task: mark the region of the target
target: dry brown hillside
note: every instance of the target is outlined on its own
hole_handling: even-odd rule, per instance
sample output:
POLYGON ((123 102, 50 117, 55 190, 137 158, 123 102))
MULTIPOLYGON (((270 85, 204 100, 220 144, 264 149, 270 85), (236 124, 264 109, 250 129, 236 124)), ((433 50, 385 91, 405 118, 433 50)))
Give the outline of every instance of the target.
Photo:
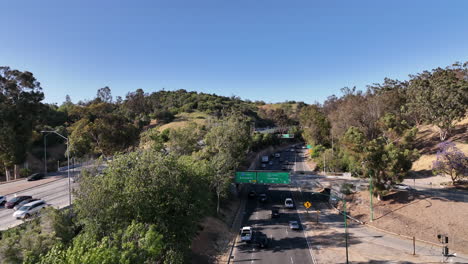
MULTIPOLYGON (((436 127, 429 125, 424 125, 417 128, 419 129, 416 141, 416 148, 420 151, 421 157, 415 162, 413 164, 412 170, 419 174, 427 174, 431 173, 432 162, 436 159, 437 146, 440 142, 438 132, 436 127)), ((457 123, 449 138, 447 140, 453 141, 457 146, 461 150, 468 155, 468 117, 461 121, 457 123)))

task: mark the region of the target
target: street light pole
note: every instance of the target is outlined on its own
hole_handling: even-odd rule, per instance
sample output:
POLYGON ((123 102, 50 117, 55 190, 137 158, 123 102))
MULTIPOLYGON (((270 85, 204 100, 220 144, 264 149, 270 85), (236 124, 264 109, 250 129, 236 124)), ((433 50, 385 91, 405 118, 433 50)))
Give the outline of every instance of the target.
POLYGON ((46 144, 46 138, 48 134, 47 133, 44 137, 44 174, 46 177, 47 173, 47 159, 46 144))
POLYGON ((373 186, 372 173, 369 173, 370 177, 370 214, 371 212, 370 218, 370 222, 373 222, 373 186))
POLYGON ((72 203, 71 194, 71 185, 70 170, 70 166, 69 149, 69 139, 55 131, 41 131, 41 133, 54 133, 63 138, 66 140, 67 148, 66 153, 67 151, 67 168, 68 183, 69 201, 69 205, 73 204, 72 203))
POLYGON ((347 217, 346 204, 346 200, 344 199, 343 198, 344 215, 344 219, 345 237, 346 255, 346 262, 347 264, 349 263, 348 256, 348 240, 347 223, 347 217))

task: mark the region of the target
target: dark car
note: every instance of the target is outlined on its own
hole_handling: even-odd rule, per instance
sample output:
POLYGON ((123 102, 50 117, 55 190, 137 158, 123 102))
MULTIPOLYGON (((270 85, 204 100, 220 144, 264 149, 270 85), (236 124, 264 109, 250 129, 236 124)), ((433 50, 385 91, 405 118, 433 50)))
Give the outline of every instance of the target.
POLYGON ((254 237, 253 245, 259 248, 267 248, 269 244, 269 240, 267 236, 264 234, 256 234, 255 239, 254 237))
POLYGON ((271 210, 271 216, 272 218, 276 218, 280 217, 279 209, 275 208, 271 210))
POLYGON ((5 207, 6 208, 10 209, 12 208, 19 203, 25 200, 29 200, 32 199, 32 196, 17 196, 6 202, 5 207))
POLYGON ((248 197, 250 198, 254 198, 256 196, 256 192, 255 191, 251 191, 248 193, 248 197))
POLYGON ((267 195, 265 194, 260 194, 259 197, 259 201, 263 203, 267 202, 267 195))
POLYGON ((27 178, 27 181, 32 181, 39 180, 44 178, 44 174, 42 173, 35 173, 31 175, 27 178))

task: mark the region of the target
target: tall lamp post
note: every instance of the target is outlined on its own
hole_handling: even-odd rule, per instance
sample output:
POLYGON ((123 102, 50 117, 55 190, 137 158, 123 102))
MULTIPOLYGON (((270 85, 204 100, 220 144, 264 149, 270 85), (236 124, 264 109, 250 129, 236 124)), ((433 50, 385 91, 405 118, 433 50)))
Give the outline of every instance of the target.
MULTIPOLYGON (((369 179, 369 183, 370 201, 370 222, 373 222, 373 184, 372 173, 369 173, 370 178, 369 179)), ((363 165, 364 169, 366 169, 366 165, 367 161, 363 161, 361 164, 363 165)))
MULTIPOLYGON (((67 151, 67 164, 68 170, 67 168, 68 179, 68 183, 69 201, 69 205, 73 204, 72 203, 71 194, 71 184, 70 171, 70 167, 69 148, 69 139, 55 131, 41 131, 41 133, 49 133, 53 133, 65 139, 66 140, 67 148, 66 153, 67 151)), ((46 134, 47 137, 48 134, 46 134)))

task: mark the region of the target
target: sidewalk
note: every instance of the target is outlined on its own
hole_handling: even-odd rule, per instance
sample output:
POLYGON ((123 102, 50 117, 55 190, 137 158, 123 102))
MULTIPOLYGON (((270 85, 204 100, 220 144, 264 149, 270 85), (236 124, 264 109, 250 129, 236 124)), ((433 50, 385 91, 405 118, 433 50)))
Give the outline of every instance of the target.
MULTIPOLYGON (((468 263, 468 256, 458 254, 458 257, 445 258, 441 255, 442 247, 416 241, 416 255, 412 255, 413 251, 413 242, 387 233, 372 229, 364 225, 356 224, 348 219, 348 257, 350 262, 357 263, 355 262, 390 261, 412 263, 439 263, 443 260, 455 263, 468 263)), ((308 239, 315 255, 319 263, 346 263, 346 254, 344 224, 344 216, 337 213, 335 209, 330 209, 325 203, 315 203, 312 209, 306 210, 300 196, 296 196, 296 200, 298 205, 297 211, 301 218, 302 223, 308 239)), ((297 192, 301 191, 295 187, 297 192)))

